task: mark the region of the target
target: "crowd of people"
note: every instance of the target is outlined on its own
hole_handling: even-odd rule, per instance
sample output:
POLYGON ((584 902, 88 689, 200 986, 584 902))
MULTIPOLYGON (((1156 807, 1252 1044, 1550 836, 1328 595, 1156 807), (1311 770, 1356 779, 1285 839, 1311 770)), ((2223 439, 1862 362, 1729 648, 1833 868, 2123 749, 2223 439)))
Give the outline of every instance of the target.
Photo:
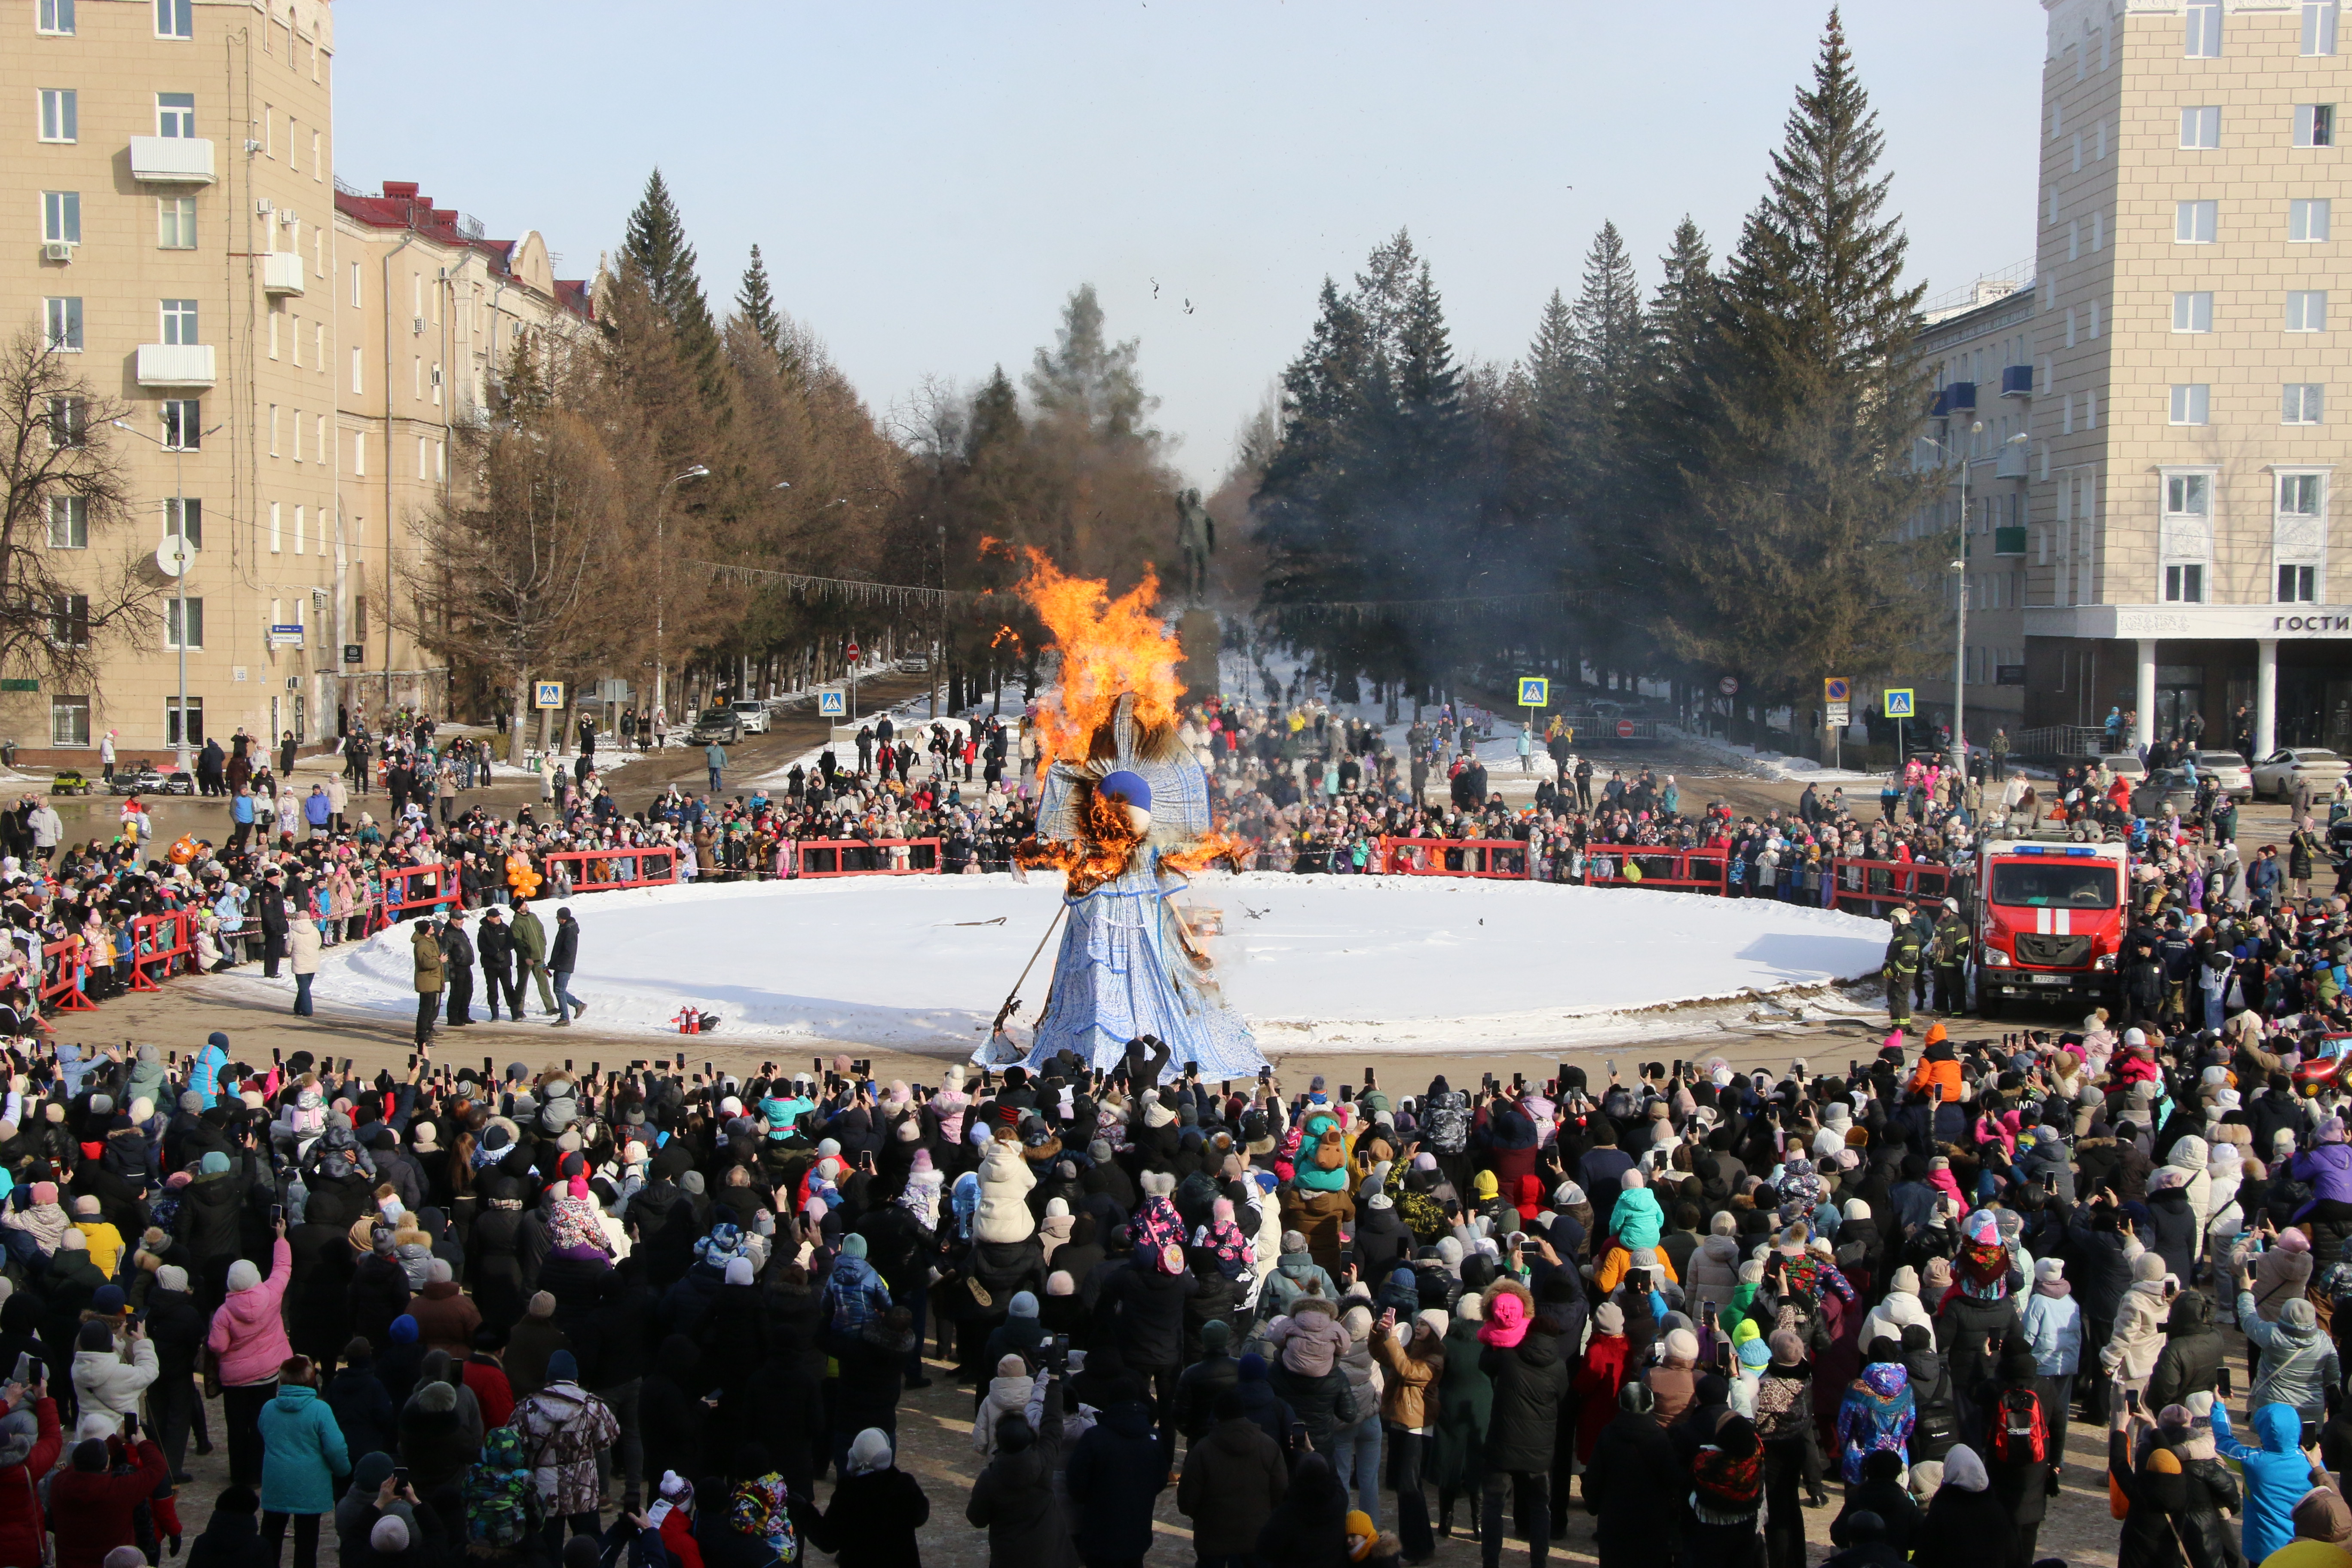
POLYGON ((2352 1156, 2346 1101, 2319 1061, 2336 1005, 2299 956, 2345 946, 2344 907, 2285 903, 2189 930, 2200 969, 2228 953, 2228 984, 2157 992, 2071 1028, 1956 1042, 1940 1024, 1837 1069, 1738 1070, 1717 1059, 1391 1092, 1381 1084, 1202 1082, 1144 1038, 1108 1074, 1063 1056, 1040 1071, 882 1083, 856 1062, 731 1075, 686 1061, 455 1067, 425 1048, 404 1073, 310 1057, 251 1063, 217 1033, 200 1051, 17 1049, 0 1121, 0 1358, 16 1369, 0 1418, 0 1536, 11 1561, 106 1568, 178 1554, 187 1451, 226 1447, 227 1477, 189 1563, 311 1562, 330 1532, 347 1563, 914 1563, 932 1510, 957 1509, 1006 1566, 1140 1563, 1164 1501, 1188 1521, 1201 1564, 1421 1563, 1450 1535, 1540 1563, 1584 1513, 1602 1564, 1801 1568, 1808 1508, 1827 1508, 1841 1565, 2031 1565, 2053 1498, 2088 1512, 2098 1467, 2068 1459, 2072 1425, 2103 1424, 2122 1562, 2135 1568, 2258 1563, 2296 1542, 2352 1540, 2332 1473, 2352 1458, 2340 1325, 2352 1322, 2352 1156), (975 1481, 951 1498, 900 1461, 905 1401, 937 1375, 962 1389, 975 1481), (2233 1323, 2247 1346, 2240 1385, 2221 1331, 2233 1323))

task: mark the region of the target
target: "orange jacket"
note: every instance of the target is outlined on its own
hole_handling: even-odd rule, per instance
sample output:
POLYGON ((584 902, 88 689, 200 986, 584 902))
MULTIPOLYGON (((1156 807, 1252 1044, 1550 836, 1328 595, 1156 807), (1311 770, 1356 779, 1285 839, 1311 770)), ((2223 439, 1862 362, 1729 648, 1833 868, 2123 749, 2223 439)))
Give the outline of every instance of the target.
POLYGON ((1965 1097, 1959 1066, 1957 1059, 1934 1060, 1922 1058, 1906 1086, 1911 1090, 1927 1093, 1931 1084, 1940 1084, 1942 1102, 1957 1104, 1965 1097))

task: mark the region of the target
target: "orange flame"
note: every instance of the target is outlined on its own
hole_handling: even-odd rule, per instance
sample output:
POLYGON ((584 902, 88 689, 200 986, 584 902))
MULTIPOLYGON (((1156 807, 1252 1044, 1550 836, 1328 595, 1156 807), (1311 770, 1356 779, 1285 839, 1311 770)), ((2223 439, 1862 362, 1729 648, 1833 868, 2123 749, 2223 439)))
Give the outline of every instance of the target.
POLYGON ((1049 630, 1061 659, 1056 691, 1039 717, 1040 756, 1046 761, 1085 759, 1093 731, 1110 718, 1120 696, 1134 695, 1136 721, 1148 726, 1173 725, 1181 688, 1175 672, 1182 653, 1178 639, 1152 612, 1158 591, 1157 575, 1149 570, 1134 590, 1112 599, 1106 581, 1068 576, 1038 551, 1024 549, 1029 568, 1016 588, 1049 630))

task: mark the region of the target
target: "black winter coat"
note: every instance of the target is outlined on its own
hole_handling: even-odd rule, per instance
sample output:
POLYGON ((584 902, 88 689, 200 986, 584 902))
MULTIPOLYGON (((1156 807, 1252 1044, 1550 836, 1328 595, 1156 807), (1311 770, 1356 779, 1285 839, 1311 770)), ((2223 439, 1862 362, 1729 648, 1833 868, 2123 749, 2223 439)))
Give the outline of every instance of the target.
POLYGON ((1073 1535, 1081 1555, 1091 1560, 1131 1561, 1142 1559, 1151 1549, 1154 1499, 1166 1485, 1174 1450, 1173 1430, 1153 1431, 1149 1406, 1138 1399, 1116 1402, 1074 1447, 1066 1472, 1066 1491, 1076 1510, 1073 1535))
POLYGON ((1583 1482, 1584 1507, 1598 1517, 1596 1545, 1604 1557, 1654 1539, 1662 1521, 1677 1517, 1688 1489, 1688 1477, 1670 1436, 1651 1415, 1621 1410, 1597 1438, 1583 1482))
POLYGON ((930 1503, 913 1476, 894 1467, 841 1479, 824 1513, 810 1521, 809 1536, 820 1549, 834 1553, 840 1568, 920 1568, 916 1531, 928 1519, 930 1503))
POLYGON ((2190 1394, 2215 1391, 2225 1352, 2223 1340, 2214 1326, 2214 1304, 2200 1290, 2187 1290, 2175 1300, 2166 1324, 2167 1340, 2151 1375, 2145 1397, 2146 1408, 2158 1413, 2169 1405, 2183 1403, 2190 1394))
POLYGON ((1172 1276, 1134 1264, 1113 1275, 1097 1308, 1097 1317, 1107 1312, 1114 1315, 1116 1341, 1125 1364, 1131 1369, 1178 1366, 1181 1362, 1186 1300, 1199 1292, 1200 1281, 1188 1270, 1172 1276))
POLYGON ((1487 1345, 1479 1357, 1479 1366, 1493 1386, 1493 1402, 1485 1447, 1485 1462, 1490 1471, 1549 1473, 1552 1464, 1559 1426, 1559 1408, 1570 1387, 1570 1373, 1553 1336, 1530 1329, 1516 1347, 1487 1345))
POLYGON ((1257 1537, 1256 1561, 1286 1568, 1349 1568, 1345 1522, 1349 1494, 1320 1455, 1308 1455, 1300 1461, 1282 1500, 1257 1537))

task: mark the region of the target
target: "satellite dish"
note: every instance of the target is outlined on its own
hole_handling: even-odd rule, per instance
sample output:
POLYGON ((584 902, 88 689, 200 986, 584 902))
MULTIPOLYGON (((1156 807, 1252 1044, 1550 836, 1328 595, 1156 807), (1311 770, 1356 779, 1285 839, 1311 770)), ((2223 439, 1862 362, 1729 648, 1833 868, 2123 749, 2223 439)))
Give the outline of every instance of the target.
POLYGON ((153 557, 160 571, 168 577, 177 578, 184 573, 192 571, 199 552, 191 542, 176 535, 164 539, 159 545, 153 557))

